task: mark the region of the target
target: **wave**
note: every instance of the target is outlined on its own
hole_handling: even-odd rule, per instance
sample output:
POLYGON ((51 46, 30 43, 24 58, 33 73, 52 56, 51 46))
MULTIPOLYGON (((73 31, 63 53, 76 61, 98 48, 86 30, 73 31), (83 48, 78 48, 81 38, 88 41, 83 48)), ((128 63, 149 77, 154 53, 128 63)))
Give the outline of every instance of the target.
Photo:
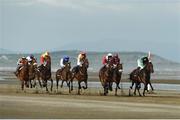
POLYGON ((0 60, 9 60, 7 56, 3 55, 1 57, 0 55, 0 60))

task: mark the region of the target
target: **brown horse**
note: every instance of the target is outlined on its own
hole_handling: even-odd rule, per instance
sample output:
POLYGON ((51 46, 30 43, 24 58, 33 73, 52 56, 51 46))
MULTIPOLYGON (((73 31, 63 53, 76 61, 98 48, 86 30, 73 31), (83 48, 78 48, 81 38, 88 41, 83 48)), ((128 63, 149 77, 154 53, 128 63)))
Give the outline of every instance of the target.
POLYGON ((108 65, 105 67, 104 65, 99 71, 99 78, 102 85, 104 89, 104 95, 107 95, 108 94, 108 90, 112 88, 112 84, 111 86, 112 81, 111 78, 112 80, 113 70, 113 66, 112 65, 108 65))
POLYGON ((115 82, 116 84, 115 92, 115 96, 117 96, 117 89, 120 89, 119 85, 121 78, 123 68, 122 64, 118 64, 113 70, 113 73, 112 82, 115 82))
POLYGON ((21 83, 21 89, 24 90, 24 85, 27 87, 29 87, 28 80, 29 82, 29 72, 28 65, 28 61, 26 60, 24 65, 19 69, 19 73, 17 77, 20 79, 21 83))
POLYGON ((48 92, 48 83, 47 85, 49 79, 51 82, 51 90, 52 92, 53 84, 53 80, 51 76, 51 62, 47 60, 45 65, 41 64, 39 67, 38 65, 39 77, 38 79, 41 79, 43 83, 43 87, 46 87, 46 91, 48 92))
POLYGON ((56 80, 57 92, 58 90, 58 86, 59 80, 62 80, 61 87, 62 89, 64 81, 66 81, 67 85, 69 88, 69 94, 71 92, 70 85, 71 76, 72 76, 70 69, 71 69, 71 63, 69 62, 65 64, 65 67, 58 69, 56 73, 56 80))
POLYGON ((29 78, 30 86, 31 88, 36 86, 36 78, 38 80, 40 87, 42 87, 41 84, 40 80, 39 79, 39 71, 37 71, 37 64, 35 60, 31 60, 33 61, 29 62, 29 78), (32 83, 33 80, 33 85, 32 83))
POLYGON ((147 86, 149 83, 152 87, 150 80, 150 76, 152 72, 153 73, 154 71, 152 62, 148 62, 142 70, 141 69, 139 73, 137 73, 137 70, 134 70, 130 75, 130 80, 132 80, 132 85, 131 85, 129 90, 129 94, 130 96, 130 91, 133 87, 134 83, 135 85, 134 95, 136 95, 136 89, 138 90, 139 96, 141 96, 140 91, 139 91, 141 87, 141 83, 145 84, 144 85, 143 96, 145 96, 145 90, 147 90, 147 86))
POLYGON ((73 81, 75 78, 78 82, 78 94, 80 94, 81 84, 81 82, 84 82, 85 84, 85 86, 81 86, 84 88, 82 89, 87 89, 88 88, 87 83, 88 75, 87 70, 89 66, 89 63, 87 59, 85 59, 82 65, 83 66, 75 66, 72 70, 72 77, 70 82, 71 86, 71 92, 73 89, 73 81))

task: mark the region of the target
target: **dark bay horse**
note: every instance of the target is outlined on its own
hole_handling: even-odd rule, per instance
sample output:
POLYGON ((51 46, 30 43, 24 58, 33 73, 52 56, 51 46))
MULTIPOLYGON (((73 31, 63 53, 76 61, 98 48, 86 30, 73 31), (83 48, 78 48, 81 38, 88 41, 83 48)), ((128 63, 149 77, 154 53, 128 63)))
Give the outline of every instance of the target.
POLYGON ((71 90, 73 90, 73 81, 75 78, 78 82, 78 94, 80 94, 81 84, 81 82, 84 82, 85 84, 85 86, 81 86, 84 88, 82 89, 87 89, 88 88, 87 83, 88 75, 87 70, 89 66, 89 63, 87 59, 85 59, 82 65, 83 66, 79 66, 78 70, 76 65, 72 70, 72 77, 70 82, 71 86, 71 90))
POLYGON ((141 69, 139 73, 138 74, 136 70, 133 71, 130 75, 130 80, 132 80, 132 85, 130 87, 129 94, 130 96, 130 91, 133 87, 134 83, 135 84, 135 88, 134 93, 136 96, 136 89, 138 90, 139 96, 141 96, 140 91, 139 92, 141 85, 142 82, 144 85, 143 96, 145 96, 145 90, 147 90, 147 86, 149 83, 152 88, 152 86, 150 80, 151 73, 155 72, 154 71, 152 62, 148 62, 142 70, 141 69))
POLYGON ((123 69, 123 68, 122 64, 118 64, 113 70, 112 83, 113 81, 116 85, 115 92, 115 96, 117 96, 117 89, 120 89, 119 85, 120 83, 122 73, 123 69))
POLYGON ((53 80, 51 76, 51 62, 47 60, 45 65, 43 64, 42 63, 39 67, 38 65, 39 77, 40 80, 41 78, 43 85, 43 87, 46 87, 46 91, 48 92, 48 83, 47 85, 48 81, 51 81, 51 90, 52 92, 53 84, 53 80))
POLYGON ((70 86, 70 82, 72 75, 70 70, 71 68, 71 63, 69 62, 67 63, 66 63, 64 68, 61 68, 57 70, 56 75, 56 82, 57 92, 58 90, 58 86, 59 80, 62 80, 61 85, 61 89, 63 86, 64 81, 66 81, 67 85, 69 88, 69 94, 71 91, 70 86))
POLYGON ((19 69, 19 73, 17 77, 20 79, 21 83, 21 89, 24 90, 24 85, 27 87, 29 87, 28 80, 29 82, 29 72, 28 65, 28 61, 26 60, 24 65, 19 69))
POLYGON ((41 84, 40 80, 39 79, 39 75, 40 75, 38 70, 37 69, 37 64, 35 60, 31 60, 33 61, 29 62, 29 80, 30 86, 31 88, 36 86, 36 80, 38 80, 40 87, 42 87, 41 84), (33 81, 33 85, 32 83, 33 81))
POLYGON ((113 74, 113 66, 112 65, 108 65, 105 67, 104 65, 99 71, 99 78, 104 90, 104 95, 107 95, 108 94, 108 90, 113 86, 111 86, 112 80, 111 81, 113 74))

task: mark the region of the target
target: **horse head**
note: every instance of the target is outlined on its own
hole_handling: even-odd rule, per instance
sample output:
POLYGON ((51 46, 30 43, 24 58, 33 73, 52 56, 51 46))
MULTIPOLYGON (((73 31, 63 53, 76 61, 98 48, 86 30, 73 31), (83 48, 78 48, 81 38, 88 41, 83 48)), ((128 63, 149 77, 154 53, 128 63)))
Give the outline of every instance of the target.
POLYGON ((146 66, 145 67, 147 73, 154 73, 153 65, 152 62, 148 62, 146 66))
POLYGON ((118 72, 122 73, 123 71, 123 65, 122 64, 118 64, 116 67, 118 71, 118 72))
POLYGON ((82 68, 83 66, 86 70, 89 66, 89 63, 87 59, 85 59, 82 65, 82 68))

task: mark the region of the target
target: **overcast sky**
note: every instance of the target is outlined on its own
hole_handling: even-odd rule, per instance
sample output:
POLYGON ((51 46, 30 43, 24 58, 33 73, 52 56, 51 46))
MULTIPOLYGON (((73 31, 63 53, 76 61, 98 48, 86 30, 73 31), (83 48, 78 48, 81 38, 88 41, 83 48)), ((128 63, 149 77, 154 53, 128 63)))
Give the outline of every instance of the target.
POLYGON ((175 61, 180 61, 180 0, 0 0, 0 48, 4 48, 12 51, 31 52, 37 52, 47 50, 62 50, 73 49, 96 51, 140 51, 145 52, 152 51, 153 53, 175 61))

